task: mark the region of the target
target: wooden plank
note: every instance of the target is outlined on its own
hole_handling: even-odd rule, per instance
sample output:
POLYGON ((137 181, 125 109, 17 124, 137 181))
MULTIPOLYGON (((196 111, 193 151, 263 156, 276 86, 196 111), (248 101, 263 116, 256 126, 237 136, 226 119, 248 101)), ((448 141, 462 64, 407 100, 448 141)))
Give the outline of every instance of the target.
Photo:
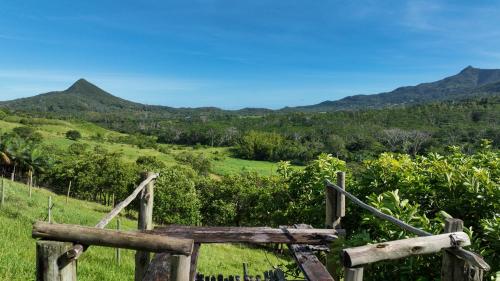
POLYGON ((293 256, 303 273, 307 280, 314 281, 332 281, 334 280, 329 273, 326 268, 318 259, 312 251, 306 245, 302 245, 290 244, 289 248, 293 256))
MULTIPOLYGON (((151 181, 155 179, 160 175, 155 174, 148 177, 147 179, 140 183, 138 187, 123 201, 116 205, 114 209, 109 212, 95 227, 103 229, 104 227, 126 207, 131 203, 144 188, 151 181)), ((79 244, 75 244, 72 249, 71 249, 65 254, 69 257, 73 259, 78 259, 81 254, 88 248, 86 246, 79 244)))
POLYGON ((87 245, 93 245, 124 248, 152 252, 167 252, 185 255, 190 255, 193 248, 193 240, 148 234, 139 232, 110 230, 79 226, 80 225, 56 224, 51 224, 44 222, 36 222, 33 226, 32 236, 35 238, 42 238, 50 240, 72 242, 76 242, 87 245))
MULTIPOLYGON (((318 259, 314 253, 308 245, 288 244, 288 247, 290 250, 299 267, 303 273, 306 280, 313 281, 334 281, 333 277, 330 274, 326 268, 318 259)), ((285 229, 289 231, 298 230, 303 230, 312 229, 311 225, 294 225, 296 229, 290 228, 285 229)))
POLYGON ((454 232, 452 233, 405 239, 380 243, 345 249, 342 252, 345 267, 351 267, 386 260, 398 259, 410 256, 434 253, 438 252, 446 248, 457 246, 466 246, 470 245, 470 241, 468 235, 463 232, 454 232))
MULTIPOLYGON (((140 198, 140 203, 138 221, 138 230, 149 230, 153 229, 153 222, 152 217, 153 213, 154 191, 154 181, 150 180, 144 189, 142 190, 140 198)), ((140 281, 142 280, 148 267, 150 260, 150 253, 142 251, 137 251, 135 255, 135 280, 140 281)), ((152 179, 156 177, 156 174, 149 172, 145 174, 145 181, 150 178, 152 179)))
POLYGON ((76 262, 66 259, 64 253, 72 247, 72 243, 49 241, 37 241, 36 246, 36 281, 76 281, 76 262))
POLYGON ((256 244, 267 243, 286 243, 320 245, 329 243, 338 238, 338 233, 346 233, 342 230, 326 229, 293 229, 289 228, 285 230, 276 228, 254 227, 207 227, 185 226, 167 226, 169 227, 156 228, 152 231, 146 231, 146 233, 166 235, 165 236, 192 239, 197 243, 252 243, 256 244))

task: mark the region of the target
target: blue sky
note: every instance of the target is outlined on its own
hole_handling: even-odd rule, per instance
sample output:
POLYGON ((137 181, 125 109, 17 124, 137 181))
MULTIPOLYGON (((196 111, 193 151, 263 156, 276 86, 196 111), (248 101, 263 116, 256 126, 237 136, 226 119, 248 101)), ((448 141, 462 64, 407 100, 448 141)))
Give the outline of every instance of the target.
POLYGON ((5 0, 0 2, 0 100, 29 96, 53 90, 65 89, 78 79, 83 77, 115 95, 138 102, 182 107, 215 106, 232 109, 246 107, 279 107, 311 104, 355 94, 368 94, 391 90, 397 87, 435 80, 456 73, 468 65, 484 68, 500 68, 500 1, 383 1, 323 1, 267 0, 237 1, 233 0, 123 1, 90 0, 76 1, 5 0))

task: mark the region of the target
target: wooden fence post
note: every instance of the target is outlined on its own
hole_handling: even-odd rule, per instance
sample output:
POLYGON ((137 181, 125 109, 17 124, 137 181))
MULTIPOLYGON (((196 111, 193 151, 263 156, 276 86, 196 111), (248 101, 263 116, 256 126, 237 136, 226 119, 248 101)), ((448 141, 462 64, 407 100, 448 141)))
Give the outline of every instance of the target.
MULTIPOLYGON (((483 280, 484 273, 481 269, 472 267, 463 260, 458 258, 454 255, 446 251, 443 251, 442 265, 441 272, 441 281, 478 281, 483 280)), ((444 232, 446 233, 463 231, 463 221, 459 219, 451 218, 447 218, 445 222, 445 227, 444 232)))
POLYGON ((71 243, 40 240, 36 242, 36 281, 77 281, 76 272, 76 262, 65 258, 65 252, 72 248, 73 244, 71 243))
POLYGON ((3 206, 5 203, 5 189, 4 180, 2 177, 1 184, 1 197, 0 206, 3 206))
POLYGON ((48 222, 51 223, 52 221, 52 217, 51 212, 53 204, 52 203, 52 198, 50 195, 48 198, 48 222))
POLYGON ((351 268, 345 267, 344 270, 344 280, 347 281, 362 281, 363 279, 363 267, 355 267, 351 268))
MULTIPOLYGON (((138 219, 138 230, 152 230, 153 228, 152 216, 153 212, 154 192, 154 179, 148 183, 146 187, 142 190, 140 198, 140 205, 138 219)), ((144 277, 150 262, 150 252, 137 251, 135 257, 135 281, 141 281, 144 277)), ((144 174, 144 180, 154 173, 148 172, 144 174)))
POLYGON ((177 255, 172 255, 170 256, 171 268, 171 280, 174 281, 186 281, 190 280, 190 272, 191 260, 191 256, 177 255))
MULTIPOLYGON (((116 248, 116 261, 119 266, 121 262, 121 251, 120 253, 121 249, 120 248, 116 248)), ((116 229, 119 230, 120 230, 121 226, 120 222, 120 218, 117 218, 116 224, 117 222, 116 229)))
POLYGON ((70 194, 72 182, 70 179, 67 192, 66 202, 67 204, 70 196, 70 194))
MULTIPOLYGON (((332 188, 326 186, 325 192, 326 198, 325 228, 333 228, 337 229, 341 227, 341 218, 345 216, 345 196, 336 191, 332 188)), ((335 271, 336 265, 331 261, 335 261, 334 253, 330 252, 326 257, 326 266, 329 273, 333 276, 335 280, 339 280, 339 276, 335 271)), ((337 172, 337 185, 345 190, 345 172, 337 172)))

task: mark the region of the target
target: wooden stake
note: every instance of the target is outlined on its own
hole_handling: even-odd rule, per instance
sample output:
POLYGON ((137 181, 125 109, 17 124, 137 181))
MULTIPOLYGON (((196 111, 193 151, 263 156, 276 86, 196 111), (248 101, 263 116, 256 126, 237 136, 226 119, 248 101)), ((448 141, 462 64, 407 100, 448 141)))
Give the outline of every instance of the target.
POLYGON ((28 184, 29 188, 29 198, 33 197, 32 196, 32 172, 30 169, 29 174, 30 177, 29 182, 29 186, 28 184))
MULTIPOLYGON (((116 260, 118 265, 120 265, 121 259, 121 252, 120 254, 121 249, 120 248, 116 248, 116 260)), ((121 226, 120 224, 120 220, 118 217, 117 222, 116 228, 119 232, 121 226)))
POLYGON ((347 268, 348 267, 344 268, 344 280, 347 281, 362 281, 363 279, 363 267, 347 268))
POLYGON ((52 202, 52 198, 53 197, 49 196, 48 201, 48 222, 51 223, 52 221, 51 216, 52 202))
POLYGON ((1 184, 1 199, 0 203, 1 202, 0 206, 3 206, 5 203, 5 189, 4 180, 2 177, 1 184))
MULTIPOLYGON (((138 230, 152 230, 153 228, 152 213, 153 215, 154 189, 154 179, 147 184, 147 186, 141 191, 140 206, 138 220, 138 230)), ((142 251, 137 251, 135 257, 135 281, 142 281, 144 277, 150 262, 150 253, 142 251)), ((149 172, 145 174, 145 178, 153 177, 156 174, 149 172)))
MULTIPOLYGON (((441 281, 479 281, 483 279, 483 270, 476 268, 469 265, 462 259, 457 258, 454 254, 447 251, 443 251, 442 265, 441 272, 441 281)), ((459 219, 451 218, 447 218, 445 222, 445 227, 444 232, 447 233, 455 232, 463 230, 463 221, 459 219)))
POLYGON ((36 281, 76 281, 76 263, 69 260, 65 257, 64 253, 72 247, 72 243, 71 243, 40 240, 36 242, 36 281))
POLYGON ((68 189, 67 193, 66 202, 67 204, 70 196, 70 193, 72 182, 70 179, 68 189))
MULTIPOLYGON (((341 226, 341 218, 345 216, 345 196, 341 193, 337 192, 336 195, 336 200, 335 207, 336 205, 334 221, 333 226, 335 228, 340 228, 341 226)), ((340 187, 344 190, 346 189, 345 182, 345 172, 338 172, 337 175, 337 185, 340 187)))

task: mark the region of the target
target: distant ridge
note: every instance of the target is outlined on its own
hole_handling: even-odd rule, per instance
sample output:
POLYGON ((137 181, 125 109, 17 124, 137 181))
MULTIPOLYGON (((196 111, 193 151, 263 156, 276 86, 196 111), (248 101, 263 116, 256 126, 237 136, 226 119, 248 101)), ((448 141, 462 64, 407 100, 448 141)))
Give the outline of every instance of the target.
POLYGON ((371 95, 358 95, 346 97, 342 99, 334 101, 329 100, 313 105, 294 107, 288 107, 278 110, 273 110, 262 108, 245 108, 238 110, 223 110, 216 107, 188 108, 174 108, 166 106, 146 105, 126 100, 115 96, 105 91, 84 79, 80 79, 64 91, 56 91, 25 98, 0 102, 0 107, 5 107, 11 110, 35 113, 53 113, 57 115, 69 115, 73 116, 81 114, 91 115, 95 113, 108 114, 128 112, 133 115, 141 115, 153 113, 158 117, 170 117, 174 115, 218 114, 262 115, 274 112, 287 112, 291 111, 304 112, 316 112, 346 110, 371 109, 419 104, 438 101, 458 99, 480 95, 500 94, 500 69, 481 69, 468 66, 457 74, 431 83, 424 83, 414 86, 401 87, 389 92, 371 95))
POLYGON ((401 87, 389 92, 371 95, 359 95, 349 96, 339 100, 333 101, 325 101, 314 105, 284 108, 285 111, 324 111, 347 110, 377 108, 389 107, 424 103, 445 100, 468 97, 480 94, 500 94, 500 69, 481 69, 468 66, 457 74, 435 82, 428 83, 424 83, 414 86, 401 87))

